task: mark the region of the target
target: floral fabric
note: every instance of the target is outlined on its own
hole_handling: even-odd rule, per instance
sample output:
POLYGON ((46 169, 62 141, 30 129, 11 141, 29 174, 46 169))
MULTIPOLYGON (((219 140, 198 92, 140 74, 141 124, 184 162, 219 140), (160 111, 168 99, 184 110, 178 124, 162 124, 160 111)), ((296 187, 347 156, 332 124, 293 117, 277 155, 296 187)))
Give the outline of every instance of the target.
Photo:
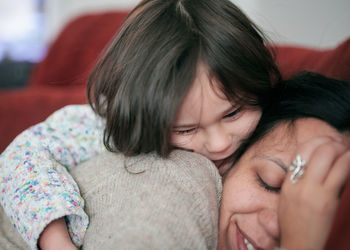
POLYGON ((37 241, 45 226, 56 219, 66 216, 68 228, 74 243, 78 246, 82 245, 83 238, 88 225, 88 215, 83 211, 84 201, 80 195, 78 186, 69 173, 72 168, 105 150, 102 140, 104 124, 103 120, 97 116, 88 105, 69 105, 55 112, 45 121, 29 128, 20 134, 7 148, 0 156, 0 202, 14 227, 18 230, 31 249, 37 249, 37 241))

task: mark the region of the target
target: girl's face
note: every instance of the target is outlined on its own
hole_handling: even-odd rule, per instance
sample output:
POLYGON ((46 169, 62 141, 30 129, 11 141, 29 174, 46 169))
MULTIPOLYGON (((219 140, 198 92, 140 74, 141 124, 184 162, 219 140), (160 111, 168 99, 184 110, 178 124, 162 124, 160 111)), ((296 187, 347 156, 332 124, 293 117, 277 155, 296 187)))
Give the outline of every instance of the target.
POLYGON ((219 249, 272 249, 278 245, 280 237, 277 212, 279 201, 279 190, 284 180, 288 167, 292 162, 297 149, 303 144, 314 138, 322 136, 345 136, 340 134, 325 122, 311 118, 307 119, 301 119, 296 122, 293 131, 285 124, 280 124, 260 141, 249 148, 234 167, 230 170, 224 180, 222 199, 220 210, 219 231, 219 249))
POLYGON ((248 108, 232 104, 219 89, 219 83, 214 79, 210 79, 206 67, 200 64, 197 70, 197 76, 185 97, 180 107, 175 120, 171 140, 173 145, 177 147, 194 151, 205 156, 214 162, 221 173, 225 170, 220 166, 223 161, 234 153, 241 143, 242 140, 248 137, 255 128, 261 116, 261 111, 257 109, 248 108))

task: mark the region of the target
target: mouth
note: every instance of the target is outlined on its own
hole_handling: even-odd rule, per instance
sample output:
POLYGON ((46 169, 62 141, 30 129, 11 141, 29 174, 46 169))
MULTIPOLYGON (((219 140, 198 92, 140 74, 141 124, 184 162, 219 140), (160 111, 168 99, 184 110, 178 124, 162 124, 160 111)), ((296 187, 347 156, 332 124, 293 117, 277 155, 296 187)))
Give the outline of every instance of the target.
POLYGON ((257 247, 253 240, 244 233, 239 227, 236 222, 237 232, 237 249, 242 250, 264 250, 261 248, 257 247))
POLYGON ((218 168, 223 167, 221 166, 225 165, 232 156, 232 154, 230 155, 225 158, 217 160, 212 160, 212 161, 216 166, 218 168))
POLYGON ((223 176, 229 168, 231 166, 228 163, 230 158, 232 157, 230 156, 228 157, 220 160, 216 160, 212 161, 215 165, 219 171, 220 175, 223 176))
POLYGON ((256 249, 245 237, 244 239, 244 243, 245 243, 248 250, 255 250, 256 249))
POLYGON ((238 148, 240 146, 237 146, 231 150, 229 154, 229 156, 228 154, 225 158, 214 160, 211 161, 216 165, 216 167, 220 170, 223 166, 227 166, 227 164, 225 163, 232 162, 233 162, 234 158, 234 154, 238 148))
POLYGON ((220 160, 215 160, 211 161, 216 165, 217 168, 221 168, 220 167, 224 161, 226 159, 222 159, 220 160))

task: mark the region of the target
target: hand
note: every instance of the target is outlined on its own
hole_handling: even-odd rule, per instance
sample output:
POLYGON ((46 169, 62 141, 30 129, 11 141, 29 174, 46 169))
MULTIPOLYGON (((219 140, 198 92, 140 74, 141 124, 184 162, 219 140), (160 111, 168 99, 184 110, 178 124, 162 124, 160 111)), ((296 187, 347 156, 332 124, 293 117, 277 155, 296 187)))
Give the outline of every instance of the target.
POLYGON ((301 159, 306 160, 306 167, 303 175, 294 185, 290 180, 291 171, 287 176, 282 186, 280 197, 279 216, 279 220, 281 232, 281 245, 283 248, 296 250, 323 249, 332 225, 333 218, 336 211, 340 191, 348 178, 350 171, 350 151, 345 145, 328 137, 321 137, 312 140, 304 144, 299 148, 297 153, 301 155, 301 159))
POLYGON ((52 222, 46 227, 42 233, 39 238, 38 244, 42 250, 76 250, 78 249, 72 242, 70 238, 66 224, 64 218, 60 218, 52 222))

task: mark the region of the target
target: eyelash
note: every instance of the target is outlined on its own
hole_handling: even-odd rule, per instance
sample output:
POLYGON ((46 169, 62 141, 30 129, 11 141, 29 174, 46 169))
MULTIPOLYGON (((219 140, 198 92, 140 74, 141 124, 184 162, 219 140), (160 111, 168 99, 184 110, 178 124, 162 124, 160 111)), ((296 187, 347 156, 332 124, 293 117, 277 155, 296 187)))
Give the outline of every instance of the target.
POLYGON ((277 193, 280 192, 281 187, 273 187, 264 182, 262 178, 257 174, 257 178, 259 185, 265 189, 266 191, 273 192, 277 193))
POLYGON ((177 134, 183 135, 188 134, 195 131, 196 129, 197 128, 193 128, 185 130, 173 131, 177 134))
MULTIPOLYGON (((240 107, 228 114, 223 117, 224 119, 229 118, 235 118, 235 116, 236 116, 241 112, 242 108, 240 107)), ((185 135, 193 132, 197 129, 196 128, 192 128, 190 129, 184 130, 174 131, 175 133, 181 135, 185 135)))
POLYGON ((227 118, 233 118, 239 114, 241 112, 242 108, 240 107, 230 113, 226 115, 223 117, 224 119, 227 118))

